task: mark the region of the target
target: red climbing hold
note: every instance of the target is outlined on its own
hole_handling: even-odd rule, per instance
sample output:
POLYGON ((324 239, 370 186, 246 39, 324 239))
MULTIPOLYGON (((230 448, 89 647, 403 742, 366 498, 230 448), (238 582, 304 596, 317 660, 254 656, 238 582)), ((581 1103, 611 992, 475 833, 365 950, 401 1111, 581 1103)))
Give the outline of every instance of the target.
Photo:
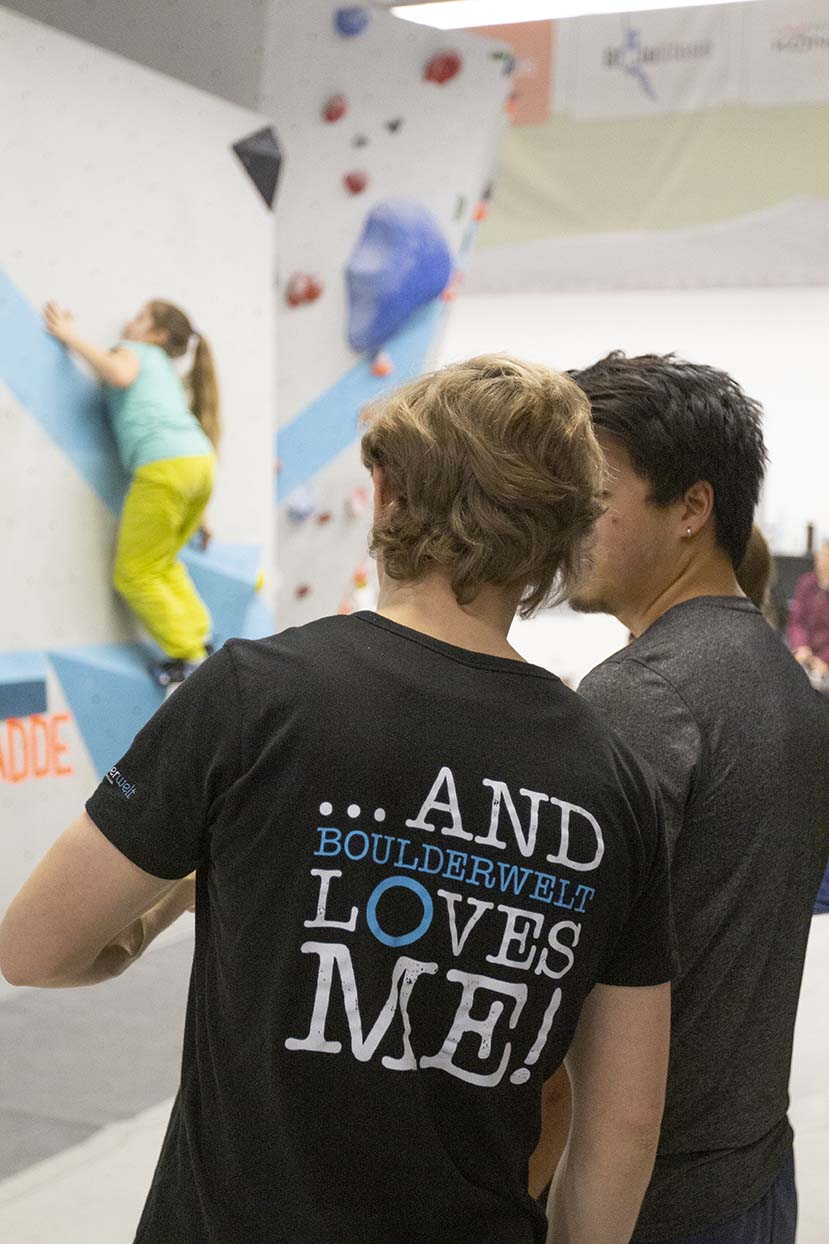
POLYGON ((395 369, 394 364, 388 353, 381 351, 375 357, 372 364, 372 374, 377 377, 384 377, 393 373, 395 369))
POLYGON ((291 306, 297 306, 315 301, 320 297, 323 291, 323 285, 317 278, 307 273, 295 273, 290 279, 286 287, 285 296, 287 303, 291 306))
POLYGON ((445 52, 434 55, 427 64, 424 73, 424 80, 441 85, 453 79, 461 70, 463 63, 462 57, 457 52, 445 52))
POLYGON ((333 514, 328 510, 317 515, 317 523, 322 526, 327 524, 333 519, 333 514))
POLYGON ((361 193, 366 189, 368 182, 368 175, 362 171, 353 171, 346 174, 344 178, 344 183, 347 189, 354 195, 361 193))
POLYGON ((370 502, 370 494, 368 489, 364 487, 358 487, 351 490, 347 496, 345 504, 347 514, 351 518, 355 519, 360 517, 366 510, 370 502))
POLYGON ((298 599, 305 599, 311 592, 311 587, 307 584, 301 584, 295 588, 295 597, 298 599))
POLYGON ((330 123, 337 122, 345 116, 348 110, 348 103, 344 94, 336 94, 329 98, 323 110, 323 119, 330 123))

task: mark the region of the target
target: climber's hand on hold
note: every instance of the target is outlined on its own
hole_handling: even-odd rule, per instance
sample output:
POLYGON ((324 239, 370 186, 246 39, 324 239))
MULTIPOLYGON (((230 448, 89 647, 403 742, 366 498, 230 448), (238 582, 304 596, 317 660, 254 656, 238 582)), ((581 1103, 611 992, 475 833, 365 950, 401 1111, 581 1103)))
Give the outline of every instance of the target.
POLYGON ((76 335, 74 316, 72 312, 67 309, 61 310, 55 301, 48 301, 44 309, 45 326, 48 332, 65 345, 71 345, 76 335))

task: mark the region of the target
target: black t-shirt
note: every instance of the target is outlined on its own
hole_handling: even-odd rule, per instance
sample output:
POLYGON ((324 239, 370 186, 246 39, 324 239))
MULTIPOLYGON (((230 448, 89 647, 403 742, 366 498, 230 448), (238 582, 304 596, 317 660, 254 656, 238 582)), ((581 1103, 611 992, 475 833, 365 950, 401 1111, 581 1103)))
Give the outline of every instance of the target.
POLYGON ((187 1011, 180 1088, 135 1242, 146 1244, 528 1244, 545 1239, 544 1213, 527 1194, 527 1162, 538 1140, 541 1084, 561 1062, 593 983, 639 986, 670 980, 674 966, 666 847, 655 784, 598 712, 540 668, 447 645, 370 613, 322 620, 259 642, 231 641, 194 673, 147 724, 118 765, 120 784, 103 781, 86 808, 103 833, 140 868, 168 880, 197 870, 195 951, 187 1011))
POLYGON ((751 1207, 767 1191, 789 1154, 793 1135, 786 1116, 793 1033, 812 908, 829 849, 829 706, 752 603, 741 597, 701 597, 679 604, 664 614, 639 638, 589 674, 579 688, 653 768, 663 796, 681 969, 672 991, 672 1042, 666 1106, 656 1164, 634 1237, 636 1244, 652 1244, 719 1224, 751 1207))

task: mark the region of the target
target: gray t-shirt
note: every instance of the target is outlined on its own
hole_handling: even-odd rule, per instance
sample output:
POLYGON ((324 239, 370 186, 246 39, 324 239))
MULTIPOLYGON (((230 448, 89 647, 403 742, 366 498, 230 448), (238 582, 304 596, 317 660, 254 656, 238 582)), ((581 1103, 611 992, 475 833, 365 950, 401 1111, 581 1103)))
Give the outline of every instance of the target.
POLYGON ((817 692, 758 610, 745 598, 703 597, 674 606, 629 646, 589 673, 579 691, 607 714, 621 735, 653 768, 662 791, 672 860, 672 889, 681 971, 674 983, 671 1054, 666 1109, 655 1170, 634 1237, 635 1244, 652 1244, 668 1235, 698 1231, 740 1213, 765 1195, 787 1155, 793 1135, 786 1115, 793 1031, 812 908, 829 852, 829 702, 817 692))

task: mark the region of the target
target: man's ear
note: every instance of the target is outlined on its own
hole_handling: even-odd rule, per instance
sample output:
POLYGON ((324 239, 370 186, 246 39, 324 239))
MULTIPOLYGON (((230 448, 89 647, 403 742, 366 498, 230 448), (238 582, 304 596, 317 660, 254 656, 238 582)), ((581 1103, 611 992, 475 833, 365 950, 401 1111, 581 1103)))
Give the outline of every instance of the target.
POLYGON ((371 472, 374 489, 374 522, 376 523, 381 519, 390 499, 388 484, 384 470, 379 464, 374 464, 371 472))
POLYGON ((685 535, 688 528, 694 536, 706 525, 714 510, 714 493, 712 485, 707 481, 702 480, 695 483, 685 492, 680 513, 680 518, 682 530, 680 535, 685 535))

